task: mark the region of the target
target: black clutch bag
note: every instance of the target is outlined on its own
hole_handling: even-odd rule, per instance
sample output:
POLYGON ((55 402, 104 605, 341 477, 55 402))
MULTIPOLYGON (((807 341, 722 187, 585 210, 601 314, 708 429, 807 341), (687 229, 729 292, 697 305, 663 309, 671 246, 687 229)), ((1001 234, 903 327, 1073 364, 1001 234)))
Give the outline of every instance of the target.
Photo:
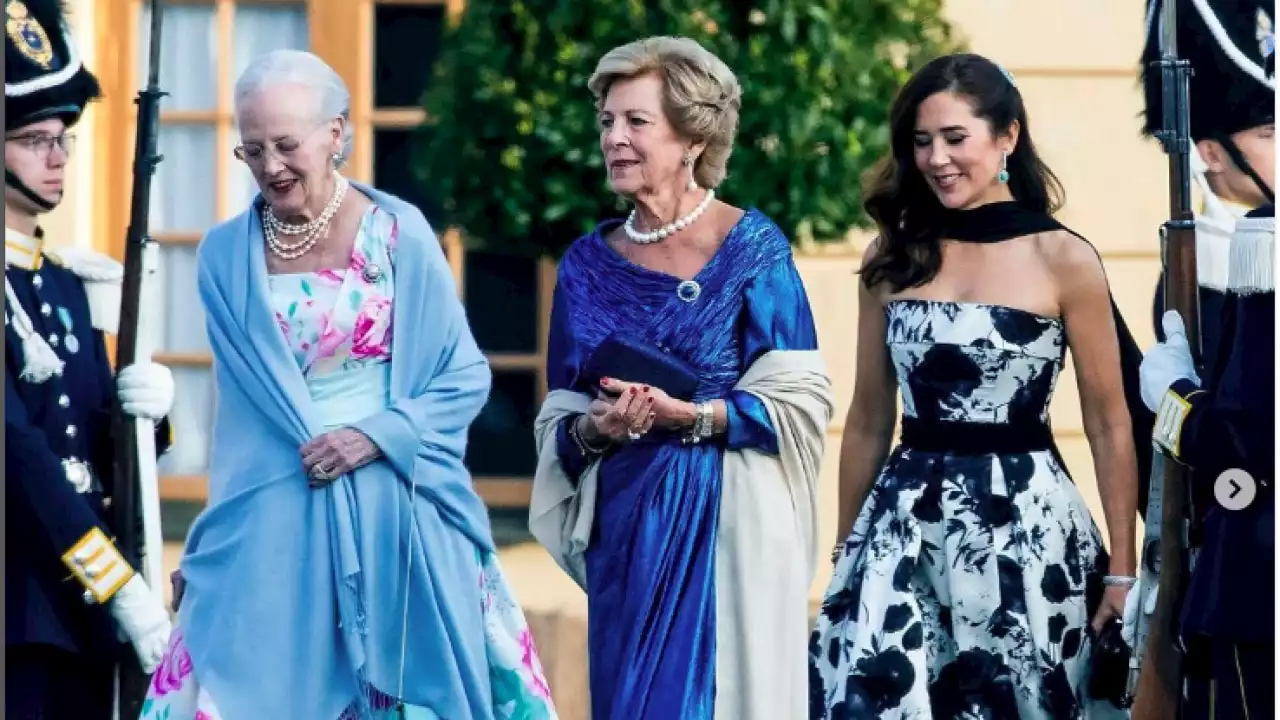
POLYGON ((1102 629, 1094 639, 1094 646, 1092 651, 1089 695, 1095 699, 1109 701, 1117 707, 1123 709, 1131 706, 1132 700, 1128 692, 1129 663, 1132 652, 1122 637, 1122 624, 1119 618, 1113 617, 1105 623, 1102 629))
POLYGON ((584 365, 583 379, 598 389, 601 378, 609 378, 648 385, 660 389, 673 398, 685 401, 691 401, 697 388, 699 380, 698 374, 691 366, 679 359, 654 347, 614 332, 602 342, 584 365))

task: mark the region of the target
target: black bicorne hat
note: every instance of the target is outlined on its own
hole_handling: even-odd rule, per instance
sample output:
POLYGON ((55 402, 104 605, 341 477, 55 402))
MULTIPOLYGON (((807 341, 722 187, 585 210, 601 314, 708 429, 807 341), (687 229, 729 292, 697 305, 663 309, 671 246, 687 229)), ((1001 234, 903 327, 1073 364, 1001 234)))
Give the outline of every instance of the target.
POLYGON ((1275 118, 1274 11, 1270 0, 1149 0, 1147 12, 1147 30, 1141 70, 1145 97, 1144 134, 1153 135, 1163 126, 1161 76, 1160 67, 1151 64, 1159 60, 1164 1, 1176 1, 1177 56, 1190 62, 1192 70, 1189 91, 1190 132, 1193 140, 1221 139, 1243 130, 1273 123, 1275 118))
POLYGON ((99 98, 101 91, 98 81, 83 65, 65 20, 63 7, 59 0, 3 0, 5 7, 5 113, 6 132, 51 117, 61 117, 69 126, 77 121, 89 101, 99 98))

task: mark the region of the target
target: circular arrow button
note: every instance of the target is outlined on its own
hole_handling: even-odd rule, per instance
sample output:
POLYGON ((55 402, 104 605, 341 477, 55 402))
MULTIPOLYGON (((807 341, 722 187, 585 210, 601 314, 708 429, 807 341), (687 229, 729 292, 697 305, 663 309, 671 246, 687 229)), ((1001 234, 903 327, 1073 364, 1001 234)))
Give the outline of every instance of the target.
POLYGON ((1250 474, 1240 469, 1229 469, 1220 474, 1214 483, 1214 494, 1219 504, 1227 510, 1240 510, 1245 508, 1253 501, 1257 494, 1257 484, 1250 474))

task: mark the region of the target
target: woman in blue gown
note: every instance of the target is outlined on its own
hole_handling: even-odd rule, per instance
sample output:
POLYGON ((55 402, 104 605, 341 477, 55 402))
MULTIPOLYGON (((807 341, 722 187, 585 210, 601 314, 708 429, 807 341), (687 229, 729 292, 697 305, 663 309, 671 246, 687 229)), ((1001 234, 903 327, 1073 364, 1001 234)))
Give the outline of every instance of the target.
POLYGON ((551 324, 548 365, 549 395, 536 424, 540 459, 531 511, 531 530, 588 593, 591 714, 597 719, 798 718, 805 713, 807 593, 815 565, 815 488, 831 401, 808 302, 784 233, 758 210, 741 210, 714 199, 736 132, 740 90, 729 68, 690 40, 656 37, 621 47, 603 57, 589 86, 598 98, 601 141, 613 190, 636 203, 628 220, 609 220, 571 245, 560 266, 551 324))

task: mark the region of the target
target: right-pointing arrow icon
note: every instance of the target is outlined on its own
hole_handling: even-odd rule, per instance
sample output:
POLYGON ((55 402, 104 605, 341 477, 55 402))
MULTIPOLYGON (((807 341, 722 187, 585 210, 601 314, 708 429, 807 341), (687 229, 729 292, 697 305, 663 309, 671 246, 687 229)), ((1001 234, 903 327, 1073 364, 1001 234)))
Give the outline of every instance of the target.
POLYGON ((1218 476, 1214 486, 1214 495, 1221 506, 1228 510, 1241 510, 1248 506, 1256 496, 1257 492, 1256 481, 1247 472, 1237 469, 1229 469, 1218 476))

